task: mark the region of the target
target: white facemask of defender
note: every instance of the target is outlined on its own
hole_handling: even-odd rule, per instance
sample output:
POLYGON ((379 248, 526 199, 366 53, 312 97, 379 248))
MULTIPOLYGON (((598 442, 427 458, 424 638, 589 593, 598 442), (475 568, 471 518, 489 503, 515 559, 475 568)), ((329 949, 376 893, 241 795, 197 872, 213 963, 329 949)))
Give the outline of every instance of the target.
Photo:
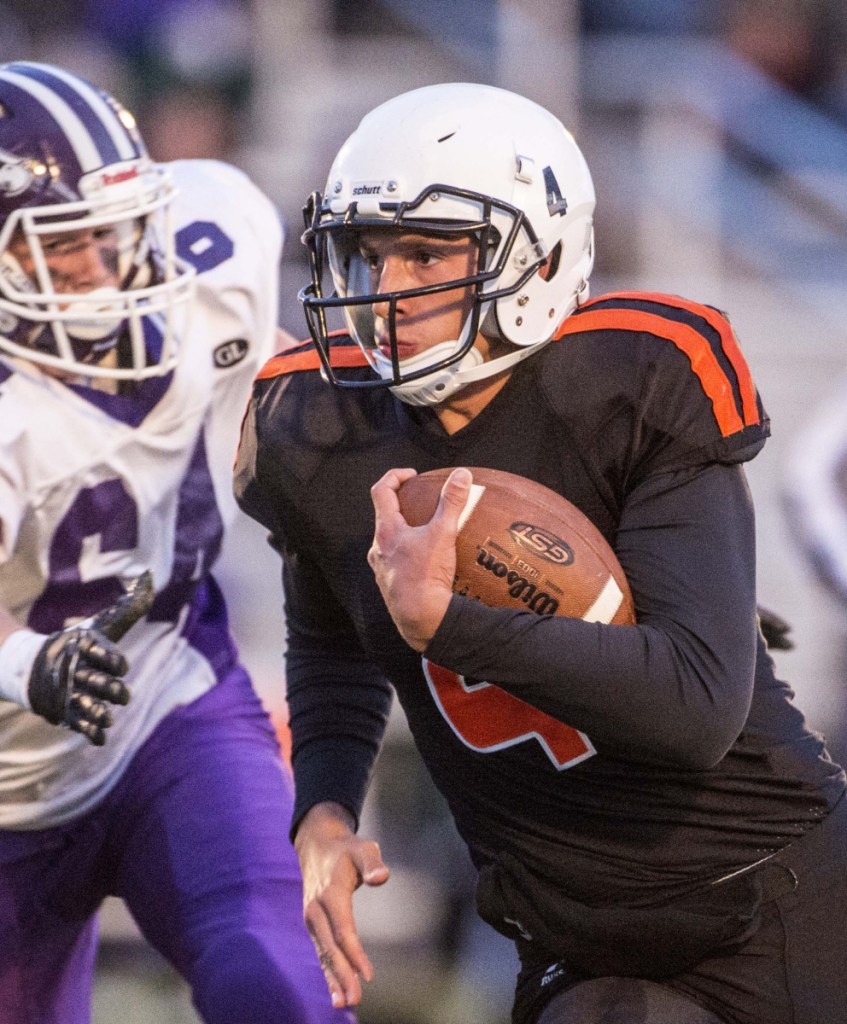
POLYGON ((112 98, 77 76, 49 65, 20 62, 0 66, 0 350, 66 374, 136 380, 168 373, 176 365, 180 339, 185 333, 194 283, 194 269, 178 257, 170 212, 175 192, 167 169, 151 162, 131 115, 112 98), (103 359, 121 337, 121 360, 103 359))

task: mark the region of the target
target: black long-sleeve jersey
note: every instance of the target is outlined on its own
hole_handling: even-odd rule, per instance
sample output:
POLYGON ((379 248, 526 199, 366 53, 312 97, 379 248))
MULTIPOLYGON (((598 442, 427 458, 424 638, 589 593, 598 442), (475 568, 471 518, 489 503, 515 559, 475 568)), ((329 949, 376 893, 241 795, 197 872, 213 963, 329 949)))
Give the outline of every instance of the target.
MULTIPOLYGON (((827 813, 845 787, 844 772, 828 758, 822 738, 808 729, 787 685, 777 679, 756 623, 753 511, 741 464, 759 452, 768 434, 768 421, 728 321, 713 308, 665 295, 620 292, 588 302, 565 322, 555 341, 518 366, 494 400, 466 427, 449 436, 430 409, 409 408, 384 389, 336 389, 321 380, 316 353, 306 348, 272 359, 255 383, 236 466, 235 489, 241 508, 268 528, 272 545, 282 554, 288 633, 287 678, 297 790, 296 820, 317 801, 336 800, 358 816, 395 687, 420 751, 479 868, 505 851, 518 856, 536 875, 592 906, 653 904, 756 861, 788 843, 827 813), (566 496, 597 525, 616 552, 632 588, 638 625, 616 626, 495 608, 456 595, 422 659, 397 634, 366 561, 375 523, 369 487, 391 467, 410 466, 420 471, 456 465, 492 467, 529 477, 566 496)), ((371 374, 356 346, 342 335, 332 356, 351 373, 371 374)))

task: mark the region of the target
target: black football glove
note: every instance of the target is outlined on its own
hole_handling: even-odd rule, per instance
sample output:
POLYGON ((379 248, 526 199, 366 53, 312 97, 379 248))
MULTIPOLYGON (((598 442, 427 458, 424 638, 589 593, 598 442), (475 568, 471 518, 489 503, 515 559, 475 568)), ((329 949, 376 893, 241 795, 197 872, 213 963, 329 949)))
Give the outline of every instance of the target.
POLYGON ((791 650, 795 647, 793 641, 788 635, 792 628, 787 622, 770 610, 759 606, 757 609, 760 628, 765 640, 768 649, 783 650, 791 650))
POLYGON ((111 606, 81 624, 49 635, 35 658, 28 685, 28 694, 32 710, 52 724, 65 726, 84 735, 93 744, 101 747, 105 742, 107 729, 113 722, 107 704, 124 705, 130 701, 130 691, 121 679, 128 669, 126 658, 115 645, 134 623, 149 612, 154 596, 151 572, 147 571, 131 582, 124 594, 111 606))

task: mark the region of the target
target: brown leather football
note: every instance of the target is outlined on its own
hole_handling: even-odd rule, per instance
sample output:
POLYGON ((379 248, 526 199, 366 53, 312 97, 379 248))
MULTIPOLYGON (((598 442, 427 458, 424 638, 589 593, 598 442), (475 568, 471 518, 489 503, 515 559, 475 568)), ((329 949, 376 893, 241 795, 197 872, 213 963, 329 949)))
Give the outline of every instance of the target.
MULTIPOLYGON (((635 624, 631 592, 617 557, 600 532, 582 512, 559 494, 533 481, 507 472, 468 466, 473 476, 471 494, 461 519, 457 543, 457 569, 453 591, 492 606, 528 609, 540 615, 559 615, 606 623, 635 624)), ((435 512, 443 484, 452 470, 442 469, 422 473, 404 483, 399 490, 400 509, 408 524, 415 526, 425 525, 435 512)))

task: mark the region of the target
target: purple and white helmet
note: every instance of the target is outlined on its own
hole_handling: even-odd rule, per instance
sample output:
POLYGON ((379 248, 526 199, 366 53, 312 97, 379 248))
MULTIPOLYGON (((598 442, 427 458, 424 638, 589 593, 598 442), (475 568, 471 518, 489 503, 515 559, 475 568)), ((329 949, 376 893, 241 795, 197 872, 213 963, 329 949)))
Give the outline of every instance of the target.
POLYGON ((132 115, 108 94, 73 73, 47 64, 17 62, 0 65, 0 350, 66 373, 135 380, 167 373, 175 366, 194 283, 194 269, 177 256, 170 211, 175 192, 166 168, 151 161, 132 115), (55 246, 57 237, 101 227, 115 237, 118 287, 101 287, 74 295, 56 287, 45 253, 44 236, 55 246), (119 360, 101 361, 122 337, 119 360), (19 257, 24 245, 26 269, 19 257), (155 330, 144 330, 147 323, 155 323, 155 330))

